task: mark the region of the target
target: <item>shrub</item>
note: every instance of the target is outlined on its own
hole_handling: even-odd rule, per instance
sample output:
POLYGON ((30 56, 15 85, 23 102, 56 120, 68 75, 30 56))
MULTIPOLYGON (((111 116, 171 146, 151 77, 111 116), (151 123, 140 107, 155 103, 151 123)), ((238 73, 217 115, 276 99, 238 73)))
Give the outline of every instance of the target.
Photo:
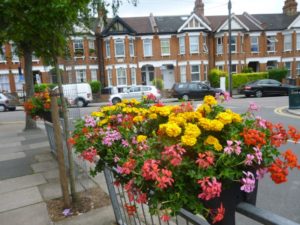
POLYGON ((91 81, 90 84, 92 91, 93 94, 98 93, 99 93, 101 88, 101 84, 100 81, 91 81))
POLYGON ((253 73, 253 68, 251 67, 243 67, 242 72, 243 73, 253 73))
MULTIPOLYGON (((242 85, 251 81, 255 81, 255 80, 268 78, 268 73, 266 72, 258 72, 256 73, 249 73, 233 74, 232 77, 232 84, 233 88, 237 88, 241 85, 242 85)), ((227 87, 229 86, 228 83, 228 79, 226 79, 227 87)))
POLYGON ((226 72, 224 71, 222 71, 218 69, 215 68, 213 69, 209 72, 209 76, 208 78, 210 83, 212 87, 220 87, 220 77, 222 77, 226 76, 226 72))
POLYGON ((42 84, 35 84, 34 87, 34 92, 36 93, 45 92, 48 86, 46 86, 48 85, 44 83, 42 84))
POLYGON ((274 79, 280 82, 282 82, 282 79, 286 77, 288 72, 289 71, 285 68, 276 68, 272 69, 268 71, 269 79, 274 79))
POLYGON ((154 79, 152 82, 152 83, 158 90, 162 90, 163 88, 163 80, 161 79, 154 79))

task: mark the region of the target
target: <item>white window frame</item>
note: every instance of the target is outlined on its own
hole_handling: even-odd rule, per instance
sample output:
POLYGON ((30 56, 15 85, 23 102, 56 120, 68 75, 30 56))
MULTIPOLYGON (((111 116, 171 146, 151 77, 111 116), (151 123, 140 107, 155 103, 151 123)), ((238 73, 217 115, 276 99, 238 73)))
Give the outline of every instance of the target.
POLYGON ((244 51, 244 36, 242 35, 240 35, 240 52, 243 53, 244 51))
POLYGON ((237 72, 237 64, 232 64, 231 67, 231 72, 232 74, 236 74, 237 72))
POLYGON ((106 58, 110 58, 111 57, 110 48, 110 40, 106 40, 105 43, 106 54, 106 58))
POLYGON ((85 83, 87 80, 86 74, 86 70, 76 70, 76 83, 85 83))
POLYGON ((207 36, 202 36, 203 44, 203 53, 208 53, 207 40, 207 36))
POLYGON ((132 67, 130 68, 131 76, 131 85, 137 85, 136 76, 136 68, 132 67))
POLYGON ((73 78, 72 74, 73 74, 71 70, 68 70, 67 73, 68 81, 69 83, 73 83, 73 78))
POLYGON ((218 70, 223 71, 224 70, 224 66, 222 65, 218 65, 216 66, 218 70))
POLYGON ((121 39, 119 38, 114 40, 115 44, 115 57, 125 57, 125 46, 124 39, 121 39))
POLYGON ((143 39, 143 49, 144 57, 151 57, 152 55, 152 39, 143 39))
POLYGON ((191 36, 189 37, 190 41, 190 54, 198 54, 199 52, 199 36, 191 36))
POLYGON ((164 39, 160 39, 161 51, 161 55, 164 56, 169 56, 170 54, 170 39, 166 38, 162 38, 164 39))
POLYGON ((297 38, 296 43, 296 49, 299 50, 300 50, 300 33, 297 33, 296 40, 297 38))
POLYGON ((2 45, 1 48, 3 52, 0 52, 0 61, 3 61, 1 62, 6 61, 6 56, 5 45, 2 45))
POLYGON ((204 80, 207 81, 208 81, 208 65, 204 65, 204 72, 203 70, 204 80))
MULTIPOLYGON (((237 36, 232 36, 231 39, 231 52, 233 53, 237 53, 237 36)), ((228 53, 229 51, 229 43, 228 41, 227 48, 228 53)), ((229 41, 229 38, 228 39, 229 41)))
POLYGON ((0 92, 6 91, 4 92, 10 92, 10 85, 9 78, 9 74, 0 74, 0 92))
POLYGON ((275 52, 276 50, 276 41, 277 41, 275 36, 267 36, 267 52, 275 52))
POLYGON ((82 52, 84 56, 84 52, 83 41, 82 39, 75 39, 73 43, 74 51, 75 52, 78 50, 82 51, 82 52))
POLYGON ((223 54, 223 37, 217 37, 216 40, 216 48, 217 54, 223 54))
POLYGON ((285 61, 284 66, 287 70, 287 75, 286 76, 287 78, 291 78, 291 72, 292 62, 286 62, 285 61))
POLYGON ((300 61, 297 61, 296 64, 296 72, 297 76, 300 76, 300 61))
POLYGON ((191 81, 194 82, 200 81, 201 74, 200 73, 200 65, 191 65, 191 81), (199 79, 194 79, 195 77, 193 76, 197 76, 198 78, 199 79), (195 70, 193 69, 197 68, 197 70, 195 70))
POLYGON ((291 51, 292 49, 292 34, 288 34, 284 35, 284 51, 291 51))
POLYGON ((127 75, 126 68, 122 67, 116 69, 117 75, 117 86, 126 86, 127 84, 127 75))
POLYGON ((94 40, 89 40, 88 43, 89 49, 94 49, 95 51, 95 44, 94 40))
POLYGON ((180 68, 180 82, 186 82, 187 81, 186 74, 186 66, 185 65, 181 65, 180 68))
POLYGON ((134 40, 133 39, 129 39, 129 51, 130 57, 134 57, 135 53, 134 55, 134 40))
POLYGON ((92 69, 90 70, 91 72, 91 81, 97 81, 98 80, 97 77, 97 69, 92 69))
POLYGON ((112 75, 112 69, 107 69, 107 77, 108 87, 112 86, 113 82, 112 75))
POLYGON ((179 54, 183 55, 184 53, 185 55, 185 38, 186 37, 183 36, 179 37, 179 54))
POLYGON ((251 52, 254 53, 258 53, 259 51, 259 36, 251 36, 250 39, 250 44, 251 52), (258 50, 253 50, 256 48, 258 50))
POLYGON ((17 55, 15 49, 16 51, 16 46, 17 45, 13 44, 12 43, 11 48, 12 61, 19 61, 19 56, 17 55))

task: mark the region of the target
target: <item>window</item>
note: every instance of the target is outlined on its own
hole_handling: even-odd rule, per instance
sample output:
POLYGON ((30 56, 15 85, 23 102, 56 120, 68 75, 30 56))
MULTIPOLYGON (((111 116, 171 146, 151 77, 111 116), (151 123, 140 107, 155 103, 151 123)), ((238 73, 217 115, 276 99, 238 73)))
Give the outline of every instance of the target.
POLYGON ((243 53, 244 51, 244 46, 243 48, 244 44, 244 36, 240 36, 240 52, 243 53))
POLYGON ((147 57, 152 56, 152 40, 150 39, 145 39, 144 38, 143 43, 144 57, 147 57))
POLYGON ((231 73, 233 74, 237 73, 237 66, 238 65, 234 64, 232 65, 231 66, 231 73))
POLYGON ((3 45, 0 50, 0 61, 6 61, 5 52, 5 46, 3 45))
MULTIPOLYGON (((231 52, 234 53, 237 51, 237 37, 235 36, 233 37, 231 37, 231 52)), ((229 45, 228 47, 228 52, 229 50, 229 45)))
POLYGON ((168 39, 162 39, 160 40, 161 48, 161 52, 162 56, 169 55, 170 55, 170 40, 168 39))
POLYGON ((75 54, 79 54, 82 55, 84 54, 83 41, 84 40, 80 40, 76 39, 78 40, 74 40, 74 50, 75 54))
POLYGON ((251 52, 259 52, 259 37, 257 36, 251 36, 251 52))
POLYGON ((216 45, 217 43, 217 54, 223 54, 223 38, 222 37, 218 37, 217 40, 216 45))
POLYGON ((292 35, 290 34, 286 34, 288 35, 284 35, 284 51, 291 51, 292 47, 292 35))
POLYGON ((68 83, 73 83, 72 71, 68 70, 70 71, 67 71, 68 81, 68 83))
POLYGON ((136 69, 135 68, 131 68, 131 85, 136 85, 136 69))
POLYGON ((270 52, 275 52, 275 46, 276 40, 275 36, 267 36, 267 51, 270 52))
POLYGON ((110 58, 110 41, 108 40, 105 41, 106 56, 108 58, 110 58))
POLYGON ((123 57, 125 56, 125 52, 124 39, 116 39, 115 42, 115 56, 118 57, 123 57))
POLYGON ((117 71, 117 86, 122 86, 127 85, 127 80, 126 69, 124 68, 118 68, 117 71))
POLYGON ((97 77, 97 71, 98 70, 95 69, 91 70, 91 81, 97 81, 98 80, 97 77))
POLYGON ((108 86, 112 86, 112 71, 113 70, 109 69, 107 71, 107 76, 108 86))
POLYGON ((129 49, 130 57, 133 57, 134 55, 134 41, 135 40, 131 39, 129 41, 129 49))
POLYGON ((297 67, 296 68, 296 72, 299 77, 300 75, 300 62, 298 61, 296 65, 297 67))
POLYGON ((180 81, 182 82, 186 82, 186 66, 180 66, 180 81))
POLYGON ((191 79, 192 83, 194 81, 200 81, 200 66, 198 65, 192 65, 191 68, 191 79))
POLYGON ((297 38, 296 43, 297 47, 296 45, 297 50, 300 50, 300 33, 297 33, 297 38))
POLYGON ((291 62, 286 62, 284 63, 286 70, 287 68, 287 73, 286 77, 289 78, 291 77, 291 62))
POLYGON ((89 40, 88 45, 89 43, 89 49, 95 49, 95 44, 94 40, 89 40))
POLYGON ((9 76, 8 74, 0 74, 0 92, 6 91, 4 92, 10 92, 9 76))
POLYGON ((179 54, 185 54, 185 37, 179 37, 179 54))
POLYGON ((22 91, 23 89, 23 84, 25 81, 23 80, 25 79, 20 77, 24 75, 14 74, 14 79, 17 92, 18 91, 22 91))
POLYGON ((203 51, 204 53, 208 53, 207 41, 207 37, 206 36, 202 36, 203 40, 203 51))
POLYGON ((208 66, 206 65, 204 65, 204 80, 207 81, 208 81, 208 66))
POLYGON ((84 70, 77 70, 76 73, 76 82, 78 83, 82 83, 86 82, 86 71, 84 70))
POLYGON ((15 61, 19 61, 18 53, 17 52, 17 48, 15 44, 12 44, 11 48, 12 56, 12 60, 15 61))
POLYGON ((190 36, 190 52, 191 54, 198 53, 199 53, 199 37, 197 36, 190 36))
POLYGON ((218 70, 223 71, 224 67, 223 65, 220 65, 216 66, 218 70))

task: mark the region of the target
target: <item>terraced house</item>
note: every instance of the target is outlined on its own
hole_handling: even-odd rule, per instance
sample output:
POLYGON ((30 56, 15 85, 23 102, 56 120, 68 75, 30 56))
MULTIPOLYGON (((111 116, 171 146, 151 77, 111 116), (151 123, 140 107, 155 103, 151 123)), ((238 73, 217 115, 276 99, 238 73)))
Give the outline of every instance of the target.
MULTIPOLYGON (((192 14, 173 16, 157 16, 151 15, 143 17, 116 17, 108 20, 107 26, 103 28, 98 18, 92 28, 78 28, 78 36, 72 38, 70 45, 72 50, 71 60, 60 60, 60 66, 64 72, 64 82, 82 82, 99 79, 106 86, 120 86, 140 84, 151 84, 153 79, 163 79, 165 89, 170 89, 175 82, 194 81, 206 81, 209 70, 216 67, 222 70, 228 71, 229 46, 228 29, 228 15, 205 16, 205 8, 202 0, 195 0, 195 5, 192 14)), ((264 71, 276 67, 287 67, 289 78, 300 84, 300 14, 297 10, 297 2, 293 0, 284 0, 282 13, 274 14, 250 14, 245 12, 241 15, 231 14, 231 20, 232 36, 231 41, 232 63, 231 72, 236 73, 240 72, 244 66, 252 67, 254 71, 264 71)), ((19 64, 12 58, 6 61, 3 55, 0 59, 0 89, 8 86, 12 92, 18 89, 18 76, 9 76, 9 66, 13 74, 16 74, 16 69, 19 64)), ((41 82, 55 82, 55 78, 50 75, 51 68, 43 67, 42 62, 37 60, 38 64, 34 66, 33 71, 41 76, 41 82)), ((8 52, 13 49, 13 45, 7 45, 8 52)))

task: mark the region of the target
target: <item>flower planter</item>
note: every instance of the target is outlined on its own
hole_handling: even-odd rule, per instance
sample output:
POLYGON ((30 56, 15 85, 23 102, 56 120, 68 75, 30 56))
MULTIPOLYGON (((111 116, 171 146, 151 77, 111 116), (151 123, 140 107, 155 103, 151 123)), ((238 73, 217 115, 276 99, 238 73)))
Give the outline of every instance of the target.
POLYGON ((39 116, 44 120, 49 122, 52 123, 52 117, 51 112, 45 112, 41 115, 39 116))

